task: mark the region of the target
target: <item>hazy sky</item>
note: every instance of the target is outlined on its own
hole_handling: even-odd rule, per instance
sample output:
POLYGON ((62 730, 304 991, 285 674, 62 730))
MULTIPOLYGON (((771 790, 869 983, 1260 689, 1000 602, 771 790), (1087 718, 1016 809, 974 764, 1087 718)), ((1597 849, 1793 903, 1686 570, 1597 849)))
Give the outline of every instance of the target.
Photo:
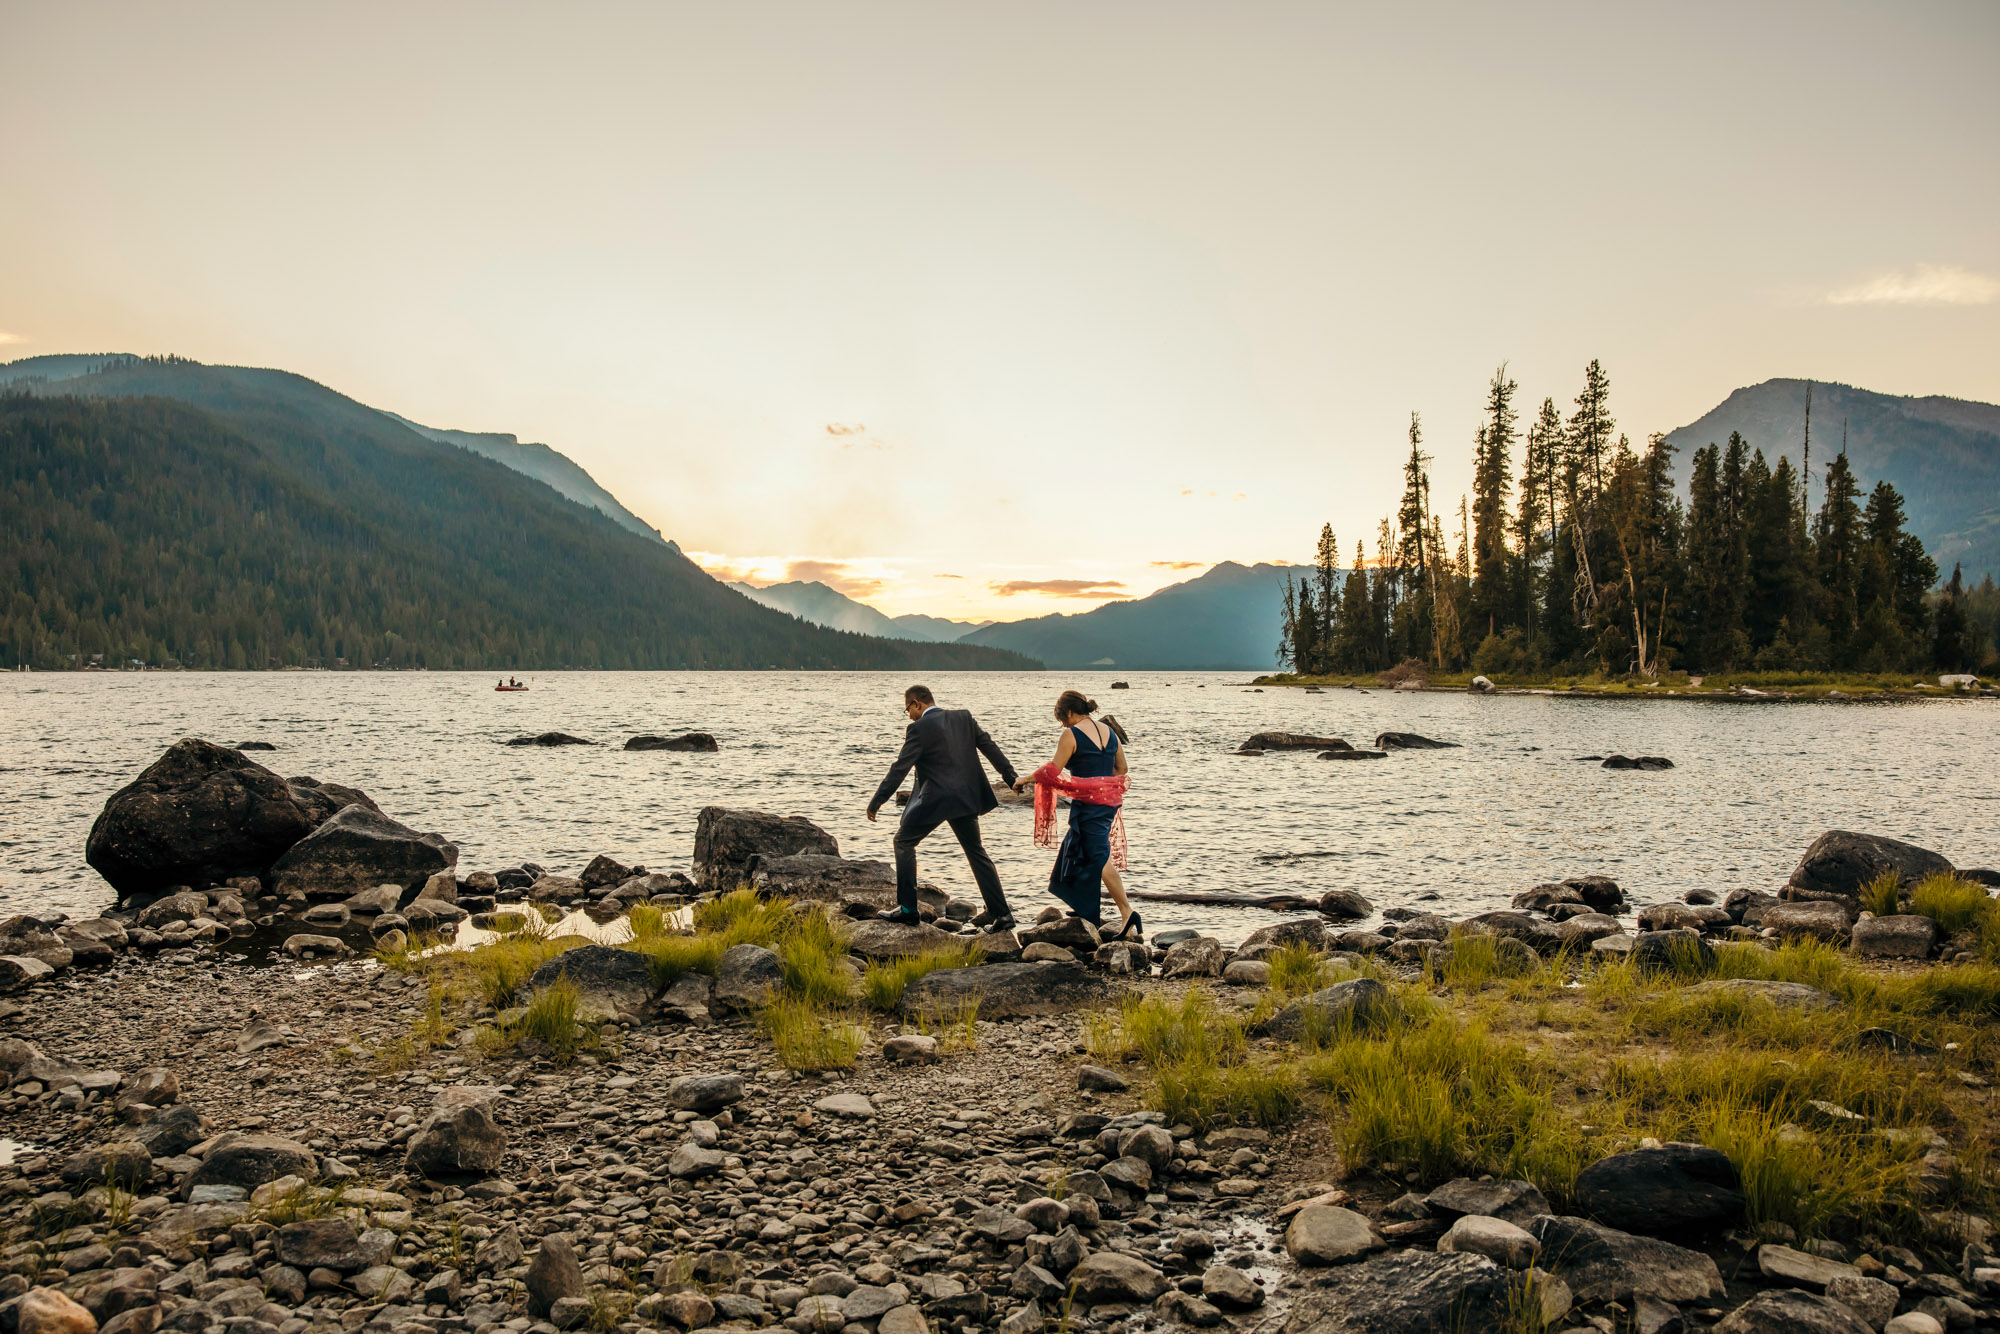
POLYGON ((2000 401, 2000 4, 1420 5, 1085 3, 112 5, 0 2, 0 358, 114 349, 291 369, 426 423, 547 440, 709 564, 829 578, 890 610, 1007 618, 1096 604, 1034 591, 1145 592, 1216 560, 1304 559, 1323 520, 1351 547, 1393 504, 1409 412, 1422 412, 1440 508, 1457 507, 1485 382, 1504 359, 1530 402, 1571 400, 1591 356, 1609 369, 1617 420, 1635 439, 1694 420, 1736 387, 1783 375, 2000 401))

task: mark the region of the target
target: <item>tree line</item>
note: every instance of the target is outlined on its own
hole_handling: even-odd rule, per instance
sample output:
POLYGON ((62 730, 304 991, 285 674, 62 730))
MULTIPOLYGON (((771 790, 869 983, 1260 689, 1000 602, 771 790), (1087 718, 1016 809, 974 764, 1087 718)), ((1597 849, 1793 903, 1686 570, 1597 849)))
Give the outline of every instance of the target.
POLYGON ((1810 504, 1804 471, 1782 454, 1774 463, 1737 434, 1694 451, 1685 505, 1676 490, 1673 446, 1658 432, 1636 449, 1612 417, 1609 378, 1593 359, 1567 415, 1547 397, 1523 425, 1518 386, 1503 366, 1493 375, 1472 444, 1472 491, 1459 499, 1453 532, 1434 506, 1420 417, 1412 413, 1400 504, 1379 523, 1372 560, 1359 539, 1348 561, 1330 525, 1322 526, 1313 566, 1284 589, 1280 661, 1302 675, 1374 673, 1411 660, 1438 671, 1471 669, 1488 675, 1776 672, 1971 670, 1990 657, 2000 605, 1991 577, 1968 589, 1958 568, 1938 592, 1938 567, 1906 523, 1902 496, 1884 479, 1864 494, 1843 450, 1823 464, 1819 504, 1810 504))
POLYGON ((481 457, 384 426, 380 440, 287 412, 242 420, 163 398, 97 399, 0 395, 0 669, 143 666, 230 669, 371 667, 508 670, 539 668, 1033 668, 1033 661, 998 649, 877 639, 813 626, 726 590, 678 554, 481 457))

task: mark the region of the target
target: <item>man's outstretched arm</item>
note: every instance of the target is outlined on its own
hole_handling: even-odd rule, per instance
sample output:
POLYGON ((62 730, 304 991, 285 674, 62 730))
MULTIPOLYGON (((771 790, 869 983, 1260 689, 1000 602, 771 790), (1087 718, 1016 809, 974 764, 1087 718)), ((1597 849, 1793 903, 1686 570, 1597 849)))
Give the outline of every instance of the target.
POLYGON ((976 747, 992 765, 1005 784, 1011 788, 1017 783, 1018 777, 1014 768, 1000 749, 983 727, 975 722, 976 734, 976 747))
POLYGON ((913 722, 907 730, 904 745, 873 797, 867 809, 868 819, 873 820, 876 814, 895 794, 904 778, 919 758, 921 749, 916 733, 916 726, 913 722))

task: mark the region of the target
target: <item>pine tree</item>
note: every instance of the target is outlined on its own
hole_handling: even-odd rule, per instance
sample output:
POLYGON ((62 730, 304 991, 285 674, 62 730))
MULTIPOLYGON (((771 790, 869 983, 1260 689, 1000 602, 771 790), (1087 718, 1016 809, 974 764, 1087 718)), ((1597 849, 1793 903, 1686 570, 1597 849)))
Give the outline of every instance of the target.
POLYGON ((1342 612, 1336 632, 1334 650, 1336 670, 1352 673, 1376 670, 1380 667, 1372 640, 1376 620, 1364 550, 1361 542, 1357 539, 1353 563, 1347 575, 1341 602, 1342 612))
POLYGON ((1527 642, 1535 641, 1538 618, 1536 613, 1543 565, 1554 536, 1545 530, 1555 522, 1555 452, 1562 438, 1562 422, 1552 399, 1545 398, 1535 422, 1528 428, 1515 524, 1515 544, 1519 553, 1516 612, 1527 642))
POLYGON ((1504 362, 1489 383, 1485 419, 1475 436, 1471 542, 1472 584, 1470 609, 1475 638, 1495 633, 1509 618, 1517 602, 1513 591, 1515 564, 1507 545, 1508 498, 1517 413, 1512 402, 1519 386, 1507 376, 1504 362))
POLYGON ((1314 638, 1319 650, 1313 670, 1319 674, 1334 671, 1331 659, 1340 613, 1340 601, 1343 590, 1340 576, 1338 543, 1330 524, 1323 524, 1316 551, 1315 572, 1315 597, 1319 622, 1314 638))
MULTIPOLYGON (((1945 672, 1956 673, 1970 670, 1977 665, 1974 637, 1965 606, 1966 600, 1961 567, 1955 563, 1953 573, 1939 600, 1935 615, 1936 628, 1932 648, 1932 665, 1945 672)), ((1991 588, 1991 574, 1987 578, 1987 588, 1991 588)))
POLYGON ((1405 488, 1396 518, 1400 539, 1397 551, 1397 574, 1400 591, 1396 632, 1399 652, 1402 656, 1428 658, 1433 646, 1431 568, 1436 546, 1430 540, 1429 480, 1426 465, 1430 458, 1421 452, 1421 431, 1419 415, 1413 411, 1409 428, 1410 453, 1404 467, 1405 488))
POLYGON ((1860 586, 1864 536, 1858 500, 1858 486, 1844 452, 1827 465, 1824 496, 1813 534, 1819 590, 1818 622, 1824 627, 1828 641, 1831 666, 1851 667, 1856 659, 1856 638, 1860 615, 1860 586))

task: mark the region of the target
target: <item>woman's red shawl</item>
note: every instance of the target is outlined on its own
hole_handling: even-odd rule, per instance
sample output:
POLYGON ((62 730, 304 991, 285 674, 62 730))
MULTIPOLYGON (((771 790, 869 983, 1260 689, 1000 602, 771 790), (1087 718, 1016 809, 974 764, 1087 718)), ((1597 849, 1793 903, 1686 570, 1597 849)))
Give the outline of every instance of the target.
MULTIPOLYGON (((1075 801, 1121 808, 1128 783, 1128 776, 1076 777, 1050 763, 1036 770, 1032 777, 1035 784, 1034 813, 1034 841, 1040 847, 1058 846, 1055 830, 1056 797, 1059 792, 1075 801)), ((1112 824, 1109 835, 1111 864, 1121 870, 1128 867, 1127 846, 1121 811, 1112 824)))

